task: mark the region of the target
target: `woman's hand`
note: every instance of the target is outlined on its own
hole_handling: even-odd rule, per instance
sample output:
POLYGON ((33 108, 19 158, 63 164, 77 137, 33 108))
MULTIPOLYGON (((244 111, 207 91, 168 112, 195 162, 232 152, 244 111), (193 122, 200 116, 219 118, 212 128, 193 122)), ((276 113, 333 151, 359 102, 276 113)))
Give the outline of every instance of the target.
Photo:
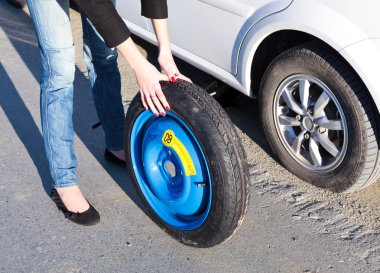
POLYGON ((150 108, 154 114, 158 117, 160 112, 165 117, 165 112, 164 107, 166 110, 170 110, 169 105, 163 93, 159 82, 168 80, 166 76, 158 71, 154 66, 147 61, 139 63, 134 69, 134 70, 139 87, 142 101, 143 105, 146 109, 150 108))
POLYGON ((167 19, 153 19, 152 21, 156 36, 159 48, 159 52, 158 61, 161 67, 167 75, 170 81, 174 82, 178 79, 183 79, 183 80, 191 82, 191 80, 180 73, 176 65, 172 55, 170 42, 168 28, 168 24, 167 19))
POLYGON ((173 57, 170 51, 166 52, 164 52, 160 50, 158 61, 161 67, 165 72, 167 76, 170 81, 174 82, 178 79, 181 79, 189 82, 193 82, 190 79, 180 73, 176 65, 173 57))
POLYGON ((135 74, 140 90, 141 98, 146 111, 149 107, 158 118, 160 112, 165 117, 165 112, 164 107, 166 110, 170 110, 170 107, 163 93, 159 82, 168 80, 166 76, 161 73, 151 64, 144 58, 137 48, 133 42, 131 38, 129 38, 121 44, 117 46, 118 51, 123 55, 131 67, 135 74))

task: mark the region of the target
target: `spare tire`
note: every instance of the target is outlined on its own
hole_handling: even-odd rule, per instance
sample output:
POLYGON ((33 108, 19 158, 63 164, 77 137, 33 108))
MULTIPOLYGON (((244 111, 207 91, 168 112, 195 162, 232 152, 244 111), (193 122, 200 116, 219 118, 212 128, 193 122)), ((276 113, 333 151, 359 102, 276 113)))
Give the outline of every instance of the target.
POLYGON ((171 107, 165 116, 155 117, 150 110, 144 110, 139 94, 134 98, 127 112, 125 126, 125 147, 127 166, 132 182, 143 204, 153 219, 160 227, 177 240, 187 245, 198 247, 211 247, 229 239, 242 223, 249 200, 249 187, 248 170, 244 152, 234 127, 226 113, 220 106, 207 92, 193 84, 183 81, 178 81, 174 83, 165 82, 161 83, 163 91, 171 107))

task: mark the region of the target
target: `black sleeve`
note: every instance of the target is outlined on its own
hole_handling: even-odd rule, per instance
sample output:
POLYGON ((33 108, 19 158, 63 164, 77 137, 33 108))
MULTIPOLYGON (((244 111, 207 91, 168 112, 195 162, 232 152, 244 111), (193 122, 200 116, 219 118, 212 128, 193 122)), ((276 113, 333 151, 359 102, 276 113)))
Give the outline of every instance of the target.
POLYGON ((107 46, 111 48, 116 46, 128 39, 131 33, 126 25, 122 19, 118 14, 111 0, 73 0, 78 6, 85 14, 90 20, 99 33, 104 39, 107 46))
MULTIPOLYGON (((129 38, 131 34, 130 31, 122 19, 118 14, 111 0, 73 0, 86 15, 103 38, 107 46, 111 48, 120 44, 129 38)), ((149 18, 156 19, 162 19, 167 18, 168 13, 166 0, 141 0, 142 10, 142 15, 149 18)))
POLYGON ((164 19, 168 18, 168 13, 167 0, 141 0, 141 15, 152 19, 164 19))

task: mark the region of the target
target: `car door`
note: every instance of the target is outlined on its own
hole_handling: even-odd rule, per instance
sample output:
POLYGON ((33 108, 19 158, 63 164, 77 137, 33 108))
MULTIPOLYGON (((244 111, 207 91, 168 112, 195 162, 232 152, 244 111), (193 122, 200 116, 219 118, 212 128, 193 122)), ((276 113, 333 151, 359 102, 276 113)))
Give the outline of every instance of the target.
POLYGON ((115 7, 117 10, 120 16, 125 19, 129 22, 134 24, 147 30, 148 26, 147 25, 147 21, 145 17, 141 16, 141 4, 140 0, 116 0, 115 3, 115 7))
MULTIPOLYGON (((234 74, 238 73, 236 64, 240 45, 246 33, 253 24, 263 18, 271 14, 286 8, 293 0, 168 0, 169 14, 169 25, 171 40, 174 44, 234 74)), ((150 21, 149 31, 153 32, 150 21)))

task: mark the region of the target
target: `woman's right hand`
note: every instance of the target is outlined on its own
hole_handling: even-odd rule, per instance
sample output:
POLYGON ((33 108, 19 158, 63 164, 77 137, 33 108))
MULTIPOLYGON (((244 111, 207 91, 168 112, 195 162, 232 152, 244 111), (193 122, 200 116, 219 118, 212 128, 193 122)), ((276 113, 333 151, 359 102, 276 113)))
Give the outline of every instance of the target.
POLYGON ((161 73, 150 63, 144 59, 144 61, 141 61, 138 65, 134 67, 134 70, 140 91, 142 103, 146 110, 150 108, 153 113, 158 117, 160 112, 165 117, 165 109, 170 111, 170 107, 163 93, 161 88, 160 81, 168 81, 167 76, 161 73))
POLYGON ((166 110, 170 110, 170 107, 163 93, 160 85, 160 81, 168 81, 168 77, 162 74, 151 64, 144 58, 135 45, 131 38, 129 38, 121 44, 117 46, 118 51, 124 56, 127 61, 134 72, 139 86, 142 102, 146 110, 150 108, 153 113, 158 117, 160 113, 165 117, 165 112, 164 107, 166 110))

